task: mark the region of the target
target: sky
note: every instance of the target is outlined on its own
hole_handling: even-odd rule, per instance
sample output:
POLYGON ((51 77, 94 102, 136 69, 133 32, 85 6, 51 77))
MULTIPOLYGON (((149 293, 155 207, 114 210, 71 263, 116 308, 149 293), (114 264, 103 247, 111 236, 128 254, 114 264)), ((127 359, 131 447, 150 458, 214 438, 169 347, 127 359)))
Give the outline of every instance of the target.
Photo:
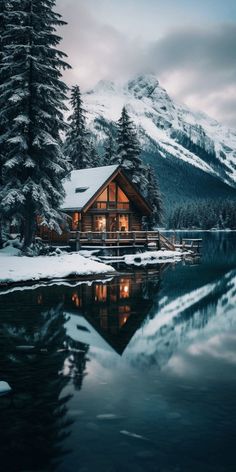
POLYGON ((60 29, 60 34, 63 38, 61 49, 67 53, 72 70, 65 72, 65 78, 69 85, 78 83, 84 91, 92 87, 100 80, 105 79, 124 81, 132 78, 139 74, 154 74, 170 95, 179 102, 187 104, 191 108, 203 111, 226 125, 236 128, 236 0, 57 0, 57 10, 69 24, 60 29))

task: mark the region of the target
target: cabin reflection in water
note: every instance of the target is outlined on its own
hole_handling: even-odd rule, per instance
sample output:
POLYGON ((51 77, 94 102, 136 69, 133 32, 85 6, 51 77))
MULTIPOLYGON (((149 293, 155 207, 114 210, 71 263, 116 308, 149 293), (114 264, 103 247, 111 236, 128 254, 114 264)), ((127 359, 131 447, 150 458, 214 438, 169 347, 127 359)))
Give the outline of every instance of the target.
POLYGON ((133 274, 126 274, 120 277, 116 277, 111 281, 104 283, 100 282, 96 282, 91 285, 84 284, 76 287, 69 296, 67 291, 64 307, 68 314, 83 316, 85 320, 84 328, 78 318, 78 338, 81 329, 81 340, 84 339, 84 333, 87 332, 86 342, 92 345, 92 338, 90 342, 89 333, 94 331, 104 339, 117 353, 122 354, 135 332, 141 325, 153 305, 153 290, 150 294, 150 287, 155 288, 155 293, 157 293, 159 282, 159 273, 152 274, 152 282, 142 273, 137 273, 133 274))

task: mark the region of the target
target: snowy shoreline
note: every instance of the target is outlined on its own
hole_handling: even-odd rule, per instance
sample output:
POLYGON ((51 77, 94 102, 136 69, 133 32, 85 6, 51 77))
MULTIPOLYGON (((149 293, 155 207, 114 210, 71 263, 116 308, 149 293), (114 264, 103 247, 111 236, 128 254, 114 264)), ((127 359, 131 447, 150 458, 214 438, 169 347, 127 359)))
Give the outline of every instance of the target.
POLYGON ((85 251, 84 255, 80 253, 67 253, 58 255, 30 257, 20 256, 20 251, 12 247, 8 247, 0 251, 0 287, 5 287, 10 285, 29 284, 33 284, 39 281, 43 282, 53 280, 72 279, 87 280, 96 278, 101 275, 109 277, 117 274, 116 269, 110 265, 120 262, 127 267, 144 267, 167 263, 172 263, 181 261, 186 256, 191 256, 193 252, 177 250, 173 251, 166 250, 146 251, 142 253, 132 254, 115 257, 111 257, 107 256, 100 260, 95 256, 93 256, 93 252, 85 251))
POLYGON ((77 253, 64 254, 60 255, 48 256, 29 257, 9 254, 10 253, 2 251, 0 251, 0 287, 14 284, 25 283, 33 283, 40 280, 43 281, 55 279, 94 277, 103 274, 107 276, 116 272, 112 266, 86 258, 77 253))

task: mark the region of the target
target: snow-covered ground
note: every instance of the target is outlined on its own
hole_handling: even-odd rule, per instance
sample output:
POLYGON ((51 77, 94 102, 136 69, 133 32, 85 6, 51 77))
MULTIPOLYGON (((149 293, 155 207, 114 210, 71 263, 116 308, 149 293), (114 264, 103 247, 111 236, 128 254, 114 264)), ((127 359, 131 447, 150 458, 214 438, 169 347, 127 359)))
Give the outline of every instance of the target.
POLYGON ((152 264, 156 264, 166 262, 171 262, 180 261, 182 257, 187 255, 191 255, 191 251, 185 251, 177 250, 173 251, 169 250, 159 250, 157 251, 147 251, 143 253, 132 255, 128 255, 124 256, 124 261, 126 265, 130 265, 143 266, 152 264))
POLYGON ((129 266, 140 266, 153 265, 165 262, 173 262, 180 261, 185 255, 191 255, 191 251, 184 251, 178 250, 174 251, 166 250, 147 251, 142 253, 127 255, 116 257, 104 257, 102 261, 93 255, 94 251, 81 251, 81 253, 67 253, 58 255, 30 257, 20 256, 20 250, 10 246, 0 250, 0 285, 4 285, 10 283, 16 283, 43 280, 62 279, 68 277, 90 276, 115 272, 115 269, 109 264, 113 263, 122 262, 129 266))
POLYGON ((0 396, 8 393, 11 391, 11 387, 10 386, 7 382, 3 381, 0 381, 0 396))
POLYGON ((77 253, 48 256, 28 257, 24 256, 20 257, 18 256, 19 250, 9 247, 0 251, 0 284, 12 283, 19 282, 34 281, 42 279, 50 279, 65 278, 71 276, 88 276, 113 272, 115 269, 109 265, 88 259, 77 253))
POLYGON ((156 250, 154 251, 146 251, 142 253, 135 254, 131 254, 115 257, 104 257, 104 262, 113 262, 117 263, 120 262, 124 263, 129 266, 142 266, 159 264, 179 261, 184 257, 189 255, 190 257, 193 253, 191 251, 187 251, 177 250, 173 251, 171 250, 156 250))

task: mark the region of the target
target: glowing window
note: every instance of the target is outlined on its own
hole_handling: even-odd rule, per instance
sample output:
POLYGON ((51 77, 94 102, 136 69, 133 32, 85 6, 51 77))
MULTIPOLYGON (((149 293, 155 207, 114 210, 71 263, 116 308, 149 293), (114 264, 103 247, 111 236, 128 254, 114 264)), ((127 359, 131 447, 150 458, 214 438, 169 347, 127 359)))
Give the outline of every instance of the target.
POLYGON ((95 231, 99 232, 103 232, 106 231, 106 216, 104 215, 96 215, 95 218, 95 231))
POLYGON ((76 307, 80 307, 81 305, 81 300, 78 295, 76 291, 75 293, 72 294, 72 301, 75 305, 76 307))
POLYGON ((126 305, 124 306, 120 306, 119 309, 119 326, 121 327, 127 322, 129 317, 131 313, 130 312, 130 307, 126 305))
POLYGON ((107 286, 105 285, 96 285, 95 288, 95 301, 102 302, 106 302, 107 298, 107 286))
POLYGON ((118 199, 117 197, 118 202, 123 202, 128 203, 129 201, 128 197, 125 194, 121 189, 122 188, 118 187, 118 199))
POLYGON ((97 201, 101 201, 106 202, 108 199, 108 192, 107 188, 97 197, 97 201))
POLYGON ((72 218, 72 230, 77 230, 78 228, 80 218, 80 214, 78 212, 74 212, 76 213, 73 213, 72 218))
POLYGON ((119 215, 119 231, 129 231, 129 216, 127 215, 121 215, 123 214, 119 215))
POLYGON ((129 298, 130 294, 130 280, 128 279, 121 279, 120 282, 120 298, 122 299, 129 298))
POLYGON ((116 186, 115 182, 111 182, 109 185, 109 201, 111 202, 115 202, 116 200, 116 186))

